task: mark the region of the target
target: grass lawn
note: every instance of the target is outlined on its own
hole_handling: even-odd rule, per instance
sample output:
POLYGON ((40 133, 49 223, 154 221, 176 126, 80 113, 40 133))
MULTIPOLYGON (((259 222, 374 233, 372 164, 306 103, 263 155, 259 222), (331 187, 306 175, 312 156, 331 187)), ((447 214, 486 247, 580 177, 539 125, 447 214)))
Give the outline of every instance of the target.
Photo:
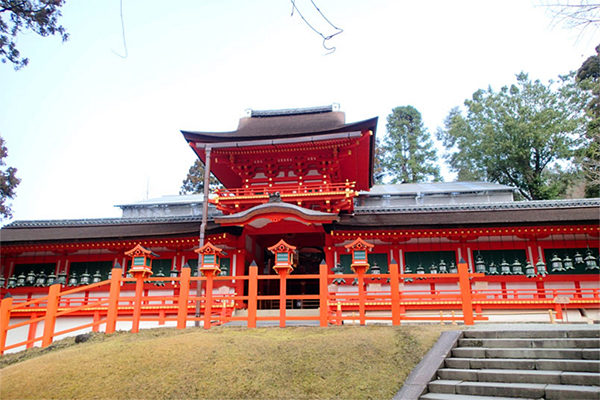
POLYGON ((262 328, 257 329, 225 328, 176 330, 171 328, 144 330, 137 334, 119 332, 112 335, 96 334, 86 343, 75 344, 73 338, 58 342, 49 349, 33 349, 0 357, 0 399, 183 399, 196 398, 221 399, 389 399, 398 391, 407 375, 447 327, 436 325, 394 327, 385 326, 262 328))

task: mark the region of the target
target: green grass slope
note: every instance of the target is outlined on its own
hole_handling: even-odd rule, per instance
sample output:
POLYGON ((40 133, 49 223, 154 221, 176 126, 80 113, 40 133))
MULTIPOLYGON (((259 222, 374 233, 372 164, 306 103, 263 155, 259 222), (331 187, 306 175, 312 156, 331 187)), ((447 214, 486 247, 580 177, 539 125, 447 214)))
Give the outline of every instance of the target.
POLYGON ((237 328, 191 329, 182 330, 168 329, 144 330, 137 334, 121 333, 110 335, 96 334, 87 342, 75 345, 72 338, 57 343, 50 350, 34 349, 0 358, 0 399, 7 399, 228 399, 384 399, 393 397, 410 371, 437 339, 444 326, 382 326, 317 328, 313 327, 241 329, 237 328))

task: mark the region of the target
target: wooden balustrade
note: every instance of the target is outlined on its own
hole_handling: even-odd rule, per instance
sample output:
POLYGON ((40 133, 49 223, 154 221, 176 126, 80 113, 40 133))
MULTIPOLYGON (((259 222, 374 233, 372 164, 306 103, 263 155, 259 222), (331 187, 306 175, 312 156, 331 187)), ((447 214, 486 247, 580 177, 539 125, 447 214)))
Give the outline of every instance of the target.
POLYGON ((117 327, 117 321, 132 321, 131 332, 138 332, 141 321, 153 321, 161 325, 171 321, 179 329, 185 329, 189 321, 201 321, 205 329, 232 321, 244 321, 248 328, 255 328, 258 321, 278 321, 280 326, 286 326, 287 321, 312 320, 324 327, 330 324, 341 325, 346 321, 363 324, 373 320, 389 321, 398 326, 402 320, 431 320, 453 322, 461 320, 468 325, 487 318, 481 315, 484 309, 553 309, 560 320, 565 307, 600 307, 600 288, 578 288, 569 289, 549 288, 471 289, 472 278, 483 279, 483 274, 469 273, 466 264, 460 263, 457 274, 400 274, 396 264, 391 264, 387 274, 332 274, 328 265, 321 264, 318 274, 302 275, 291 274, 287 279, 311 279, 319 281, 319 294, 291 295, 282 290, 279 294, 258 295, 258 281, 263 280, 282 279, 278 276, 259 275, 257 266, 249 266, 249 274, 243 276, 191 277, 189 268, 182 269, 181 276, 176 278, 123 278, 121 269, 113 269, 110 280, 66 290, 57 284, 50 287, 47 296, 25 300, 6 298, 0 302, 0 353, 24 346, 28 348, 39 342, 43 348, 50 345, 56 336, 86 330, 100 331, 103 325, 106 333, 113 333, 117 327), (248 281, 248 294, 221 294, 208 290, 201 296, 190 295, 190 289, 201 283, 207 289, 211 289, 214 281, 229 282, 234 281, 248 281), (401 287, 400 283, 409 277, 424 283, 444 277, 444 283, 454 282, 456 289, 435 289, 411 290, 409 285, 401 287), (143 281, 174 281, 176 289, 171 296, 144 294, 143 281), (313 315, 291 315, 285 313, 289 301, 304 301, 318 303, 318 311, 313 315), (279 315, 257 316, 258 301, 275 301, 281 306, 279 315), (90 322, 60 330, 56 328, 58 319, 83 315, 90 316, 90 322), (333 279, 340 278, 357 279, 359 286, 337 291, 329 289, 333 279), (7 336, 16 329, 29 326, 28 338, 7 345, 7 336), (125 296, 120 292, 123 282, 136 283, 135 296, 125 296), (369 282, 388 282, 390 286, 384 290, 369 290, 369 282), (406 315, 408 310, 430 311, 428 315, 406 315), (242 305, 247 309, 246 315, 235 315, 234 311, 242 305), (44 320, 43 335, 37 336, 37 324, 44 320), (201 315, 196 317, 194 312, 196 301, 201 304, 201 315), (98 296, 88 295, 90 288, 101 289, 98 296), (369 310, 386 311, 385 315, 370 315, 369 310), (556 298, 568 299, 566 304, 556 302, 556 298))

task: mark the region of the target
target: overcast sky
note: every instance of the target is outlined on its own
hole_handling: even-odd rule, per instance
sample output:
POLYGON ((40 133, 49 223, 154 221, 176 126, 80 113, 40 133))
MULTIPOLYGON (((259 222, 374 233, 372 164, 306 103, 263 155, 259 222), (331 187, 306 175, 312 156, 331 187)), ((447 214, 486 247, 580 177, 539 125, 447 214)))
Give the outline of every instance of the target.
MULTIPOLYGON (((461 105, 476 89, 492 86, 495 90, 514 81, 514 75, 522 70, 544 81, 578 68, 599 42, 598 32, 580 36, 578 31, 556 27, 546 10, 537 3, 524 0, 480 1, 316 0, 326 17, 344 31, 329 42, 337 51, 327 56, 320 39, 292 10, 290 1, 176 0, 168 2, 151 0, 123 0, 127 58, 124 51, 118 0, 67 1, 61 21, 71 36, 64 44, 57 37, 42 38, 30 33, 19 38, 19 49, 30 58, 30 66, 15 72, 9 64, 0 65, 0 132, 9 148, 8 164, 17 168, 22 180, 13 203, 14 219, 98 218, 121 215, 116 205, 177 193, 195 157, 178 130, 233 130, 246 108, 267 109, 339 104, 348 122, 379 116, 378 136, 385 134, 385 119, 393 107, 412 104, 421 112, 427 128, 434 133, 452 107, 461 105)), ((334 33, 305 0, 295 0, 309 21, 329 34, 334 33)))

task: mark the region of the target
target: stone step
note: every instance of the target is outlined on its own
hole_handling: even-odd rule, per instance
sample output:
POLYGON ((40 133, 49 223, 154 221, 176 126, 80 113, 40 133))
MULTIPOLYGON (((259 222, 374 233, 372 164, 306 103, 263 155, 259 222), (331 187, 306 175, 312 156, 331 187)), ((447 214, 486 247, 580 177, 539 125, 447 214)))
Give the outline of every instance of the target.
POLYGON ((546 370, 519 370, 497 369, 463 369, 441 368, 437 373, 440 379, 445 380, 457 380, 479 382, 529 383, 555 384, 576 385, 600 385, 600 373, 580 372, 569 372, 546 370))
POLYGON ((441 393, 428 393, 421 396, 418 400, 540 400, 536 399, 517 397, 508 397, 486 396, 476 396, 451 394, 441 393))
POLYGON ((461 358, 510 358, 533 359, 573 359, 596 360, 600 360, 600 348, 590 349, 566 348, 557 349, 553 348, 497 348, 475 347, 458 347, 451 350, 452 357, 461 358))
POLYGON ((521 338, 467 338, 459 340, 459 347, 477 347, 500 348, 600 348, 600 339, 594 338, 521 338))
POLYGON ((531 370, 554 370, 570 372, 600 372, 600 360, 579 360, 557 359, 529 359, 507 358, 497 358, 493 359, 481 358, 449 358, 445 360, 445 368, 472 369, 508 369, 531 370))
POLYGON ((570 400, 579 399, 583 400, 588 399, 600 399, 600 386, 568 385, 532 383, 515 383, 493 382, 477 382, 457 380, 437 380, 429 383, 428 388, 430 393, 439 393, 463 395, 516 397, 552 400, 566 399, 570 400))
POLYGON ((511 331, 493 330, 468 330, 464 331, 464 337, 467 338, 600 338, 600 330, 597 326, 590 328, 567 329, 538 330, 540 329, 522 330, 511 331))

